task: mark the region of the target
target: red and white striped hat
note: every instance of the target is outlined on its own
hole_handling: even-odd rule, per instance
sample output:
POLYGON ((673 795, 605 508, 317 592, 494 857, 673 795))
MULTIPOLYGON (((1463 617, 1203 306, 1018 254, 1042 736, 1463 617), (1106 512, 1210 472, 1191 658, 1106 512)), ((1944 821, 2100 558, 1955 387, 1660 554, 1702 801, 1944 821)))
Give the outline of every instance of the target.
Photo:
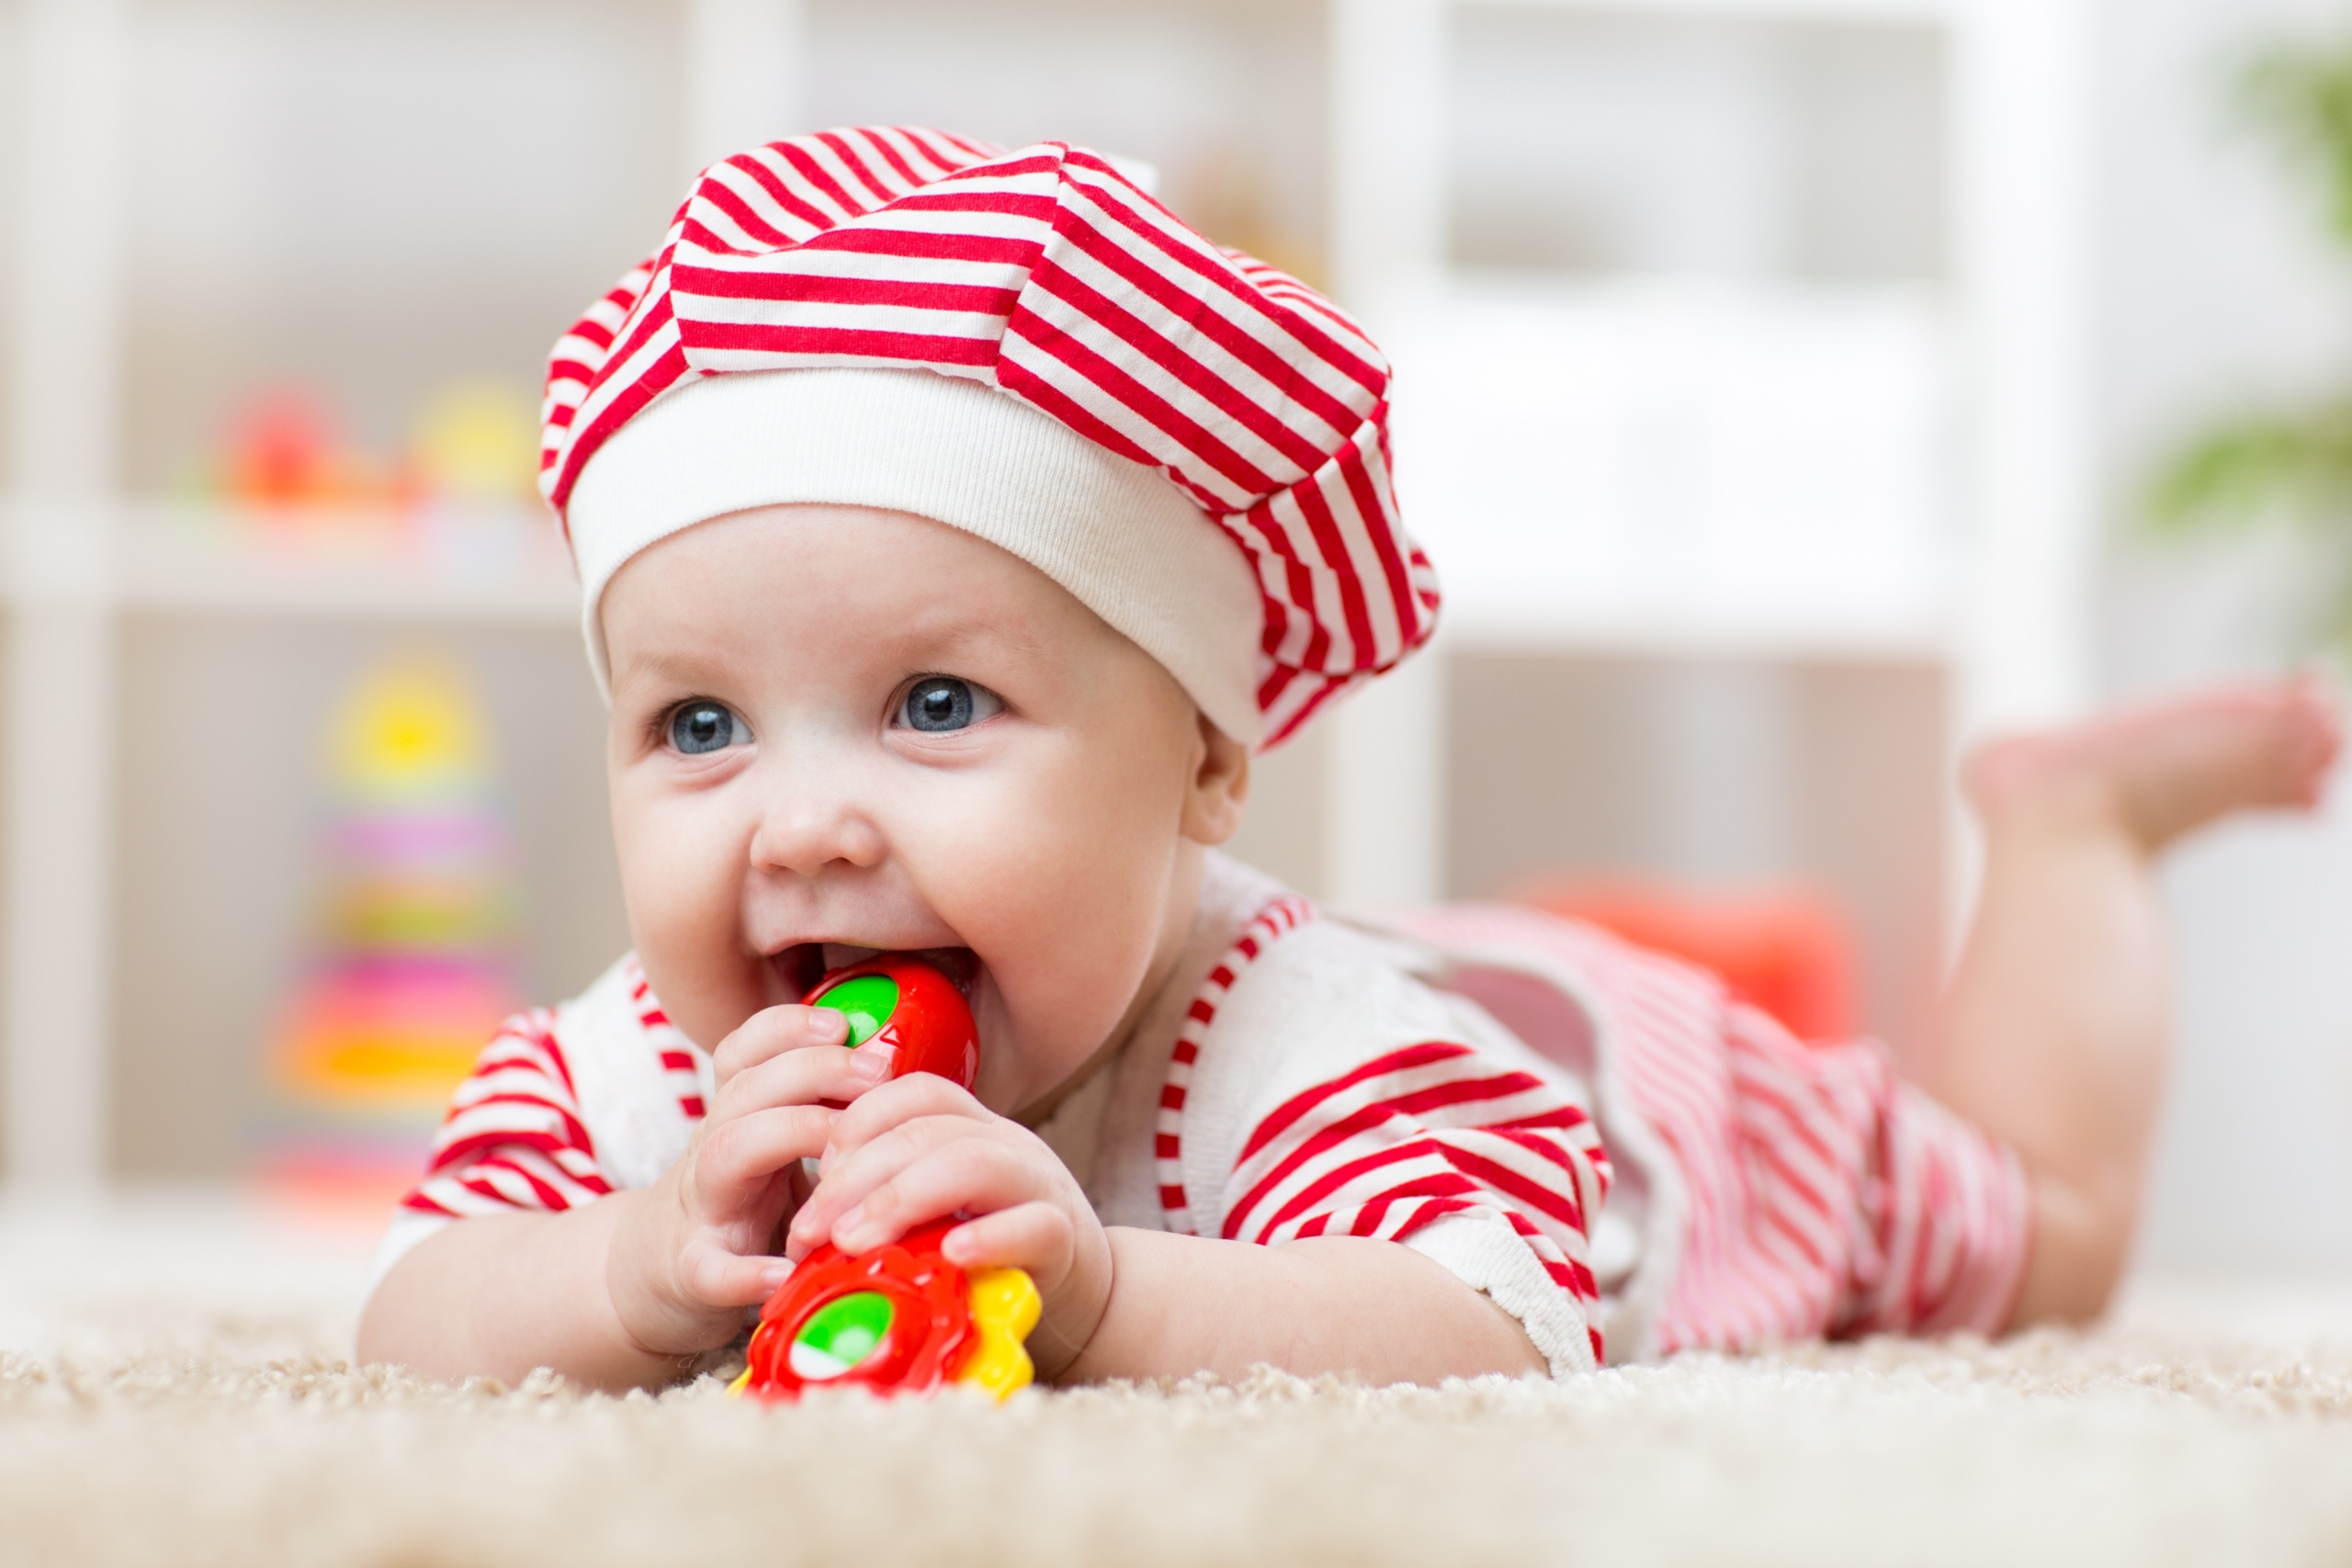
POLYGON ((594 305, 553 351, 545 401, 542 487, 562 521, 586 590, 585 626, 600 681, 606 671, 598 606, 604 587, 627 558, 670 533, 731 511, 797 501, 869 505, 917 513, 976 533, 1036 565, 1166 666, 1216 725, 1245 742, 1278 743, 1329 696, 1390 668, 1430 637, 1439 601, 1433 571, 1399 521, 1386 455, 1389 368, 1376 347, 1336 308, 1301 282, 1195 233, 1101 155, 1052 141, 1012 152, 919 128, 864 128, 806 134, 742 153, 706 170, 656 254, 594 305))

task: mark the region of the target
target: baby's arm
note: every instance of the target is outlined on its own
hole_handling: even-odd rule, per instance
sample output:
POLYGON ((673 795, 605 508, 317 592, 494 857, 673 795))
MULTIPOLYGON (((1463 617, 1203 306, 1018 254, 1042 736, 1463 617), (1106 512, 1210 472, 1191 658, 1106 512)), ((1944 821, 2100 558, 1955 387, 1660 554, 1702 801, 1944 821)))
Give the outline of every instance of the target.
POLYGON ((659 1354, 639 1344, 622 1321, 607 1282, 615 1234, 629 1209, 659 1201, 659 1188, 614 1193, 583 1207, 560 1213, 519 1212, 458 1220, 417 1246, 389 1271, 368 1301, 359 1326, 357 1354, 364 1362, 396 1362, 427 1377, 452 1380, 482 1374, 514 1382, 537 1367, 551 1367, 584 1385, 611 1389, 659 1385, 675 1379, 695 1352, 659 1354))
POLYGON ((520 1376, 544 1365, 593 1387, 652 1386, 673 1381, 702 1353, 725 1345, 743 1327, 745 1308, 764 1300, 790 1272, 773 1243, 794 1207, 797 1162, 824 1149, 836 1113, 820 1102, 848 1102, 888 1076, 891 1048, 875 1043, 855 1052, 841 1050, 846 1022, 832 1010, 782 1006, 757 1014, 714 1053, 718 1090, 684 1156, 655 1184, 556 1213, 520 1213, 460 1220, 418 1246, 388 1273, 366 1308, 357 1346, 363 1360, 399 1362, 431 1377, 520 1376))
POLYGON ((1515 1318, 1431 1258, 1396 1242, 1341 1236, 1304 1239, 1275 1247, 1116 1227, 1108 1231, 1114 1260, 1114 1288, 1101 1321, 1083 1352, 1061 1375, 1066 1382, 1204 1371, 1235 1379, 1262 1361, 1302 1375, 1350 1372, 1369 1382, 1433 1383, 1448 1377, 1543 1373, 1548 1367, 1515 1318))
POLYGON ((953 1083, 922 1075, 885 1084, 854 1103, 836 1122, 821 1181, 792 1221, 787 1251, 797 1258, 825 1240, 855 1253, 874 1248, 944 1213, 977 1216, 944 1238, 944 1254, 962 1267, 1014 1266, 1030 1271, 1044 1299, 1044 1314, 1028 1344, 1041 1376, 1059 1382, 1212 1371, 1236 1377, 1261 1361, 1299 1373, 1345 1372, 1380 1382, 1548 1370, 1518 1321, 1431 1259, 1393 1241, 1341 1236, 1295 1240, 1277 1247, 1102 1226, 1074 1178, 1034 1133, 988 1111, 953 1083))

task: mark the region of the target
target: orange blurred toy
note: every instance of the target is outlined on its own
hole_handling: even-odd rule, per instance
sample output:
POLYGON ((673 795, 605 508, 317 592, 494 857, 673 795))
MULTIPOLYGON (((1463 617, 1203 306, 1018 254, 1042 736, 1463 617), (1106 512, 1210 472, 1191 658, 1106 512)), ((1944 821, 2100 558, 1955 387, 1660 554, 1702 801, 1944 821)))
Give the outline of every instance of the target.
POLYGON ((1638 880, 1589 880, 1556 875, 1524 882, 1504 895, 1510 901, 1600 928, 1635 944, 1688 960, 1719 975, 1735 995, 1770 1014, 1802 1040, 1847 1040, 1856 1032, 1853 945, 1844 919, 1825 898, 1803 889, 1758 889, 1743 892, 1698 891, 1638 880))
POLYGON ((221 465, 220 488, 228 499, 249 505, 279 508, 343 504, 381 499, 382 489, 367 462, 345 442, 330 403, 322 394, 301 386, 286 386, 263 390, 246 400, 231 418, 221 465))

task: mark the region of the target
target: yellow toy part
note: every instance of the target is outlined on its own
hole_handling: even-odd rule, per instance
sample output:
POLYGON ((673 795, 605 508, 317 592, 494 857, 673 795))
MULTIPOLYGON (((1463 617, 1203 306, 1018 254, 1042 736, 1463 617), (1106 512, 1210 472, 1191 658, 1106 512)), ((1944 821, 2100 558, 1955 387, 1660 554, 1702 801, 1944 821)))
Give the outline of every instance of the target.
POLYGON ((973 1271, 967 1278, 969 1310, 978 1343, 955 1382, 983 1388, 1001 1403, 1034 1380, 1034 1364, 1023 1343, 1040 1319, 1041 1297, 1026 1271, 1012 1268, 994 1268, 973 1271))

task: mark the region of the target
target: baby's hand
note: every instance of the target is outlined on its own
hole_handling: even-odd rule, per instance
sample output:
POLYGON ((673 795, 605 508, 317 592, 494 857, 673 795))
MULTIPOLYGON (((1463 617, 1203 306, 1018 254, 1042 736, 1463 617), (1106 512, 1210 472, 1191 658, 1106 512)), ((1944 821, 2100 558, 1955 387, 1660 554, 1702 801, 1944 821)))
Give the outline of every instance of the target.
POLYGON ((1028 1344, 1041 1377, 1052 1379, 1085 1348, 1103 1314, 1112 1283, 1112 1253, 1105 1231, 1075 1178, 1035 1133, 984 1108, 971 1094, 943 1077, 919 1072, 875 1089, 838 1115, 820 1168, 821 1180, 791 1222, 786 1253, 797 1259, 828 1240, 851 1255, 870 1251, 929 1220, 959 1213, 974 1217, 946 1235, 941 1247, 948 1260, 963 1268, 1017 1267, 1028 1272, 1043 1297, 1043 1315, 1028 1344))
POLYGON ((888 1077, 896 1050, 875 1041, 854 1052, 844 1050, 847 1021, 836 1010, 786 1004, 755 1013, 714 1052, 716 1093, 684 1155, 628 1209, 614 1234, 606 1276, 615 1308, 630 1339, 650 1354, 688 1356, 728 1343, 743 1325, 743 1308, 763 1302, 790 1272, 790 1265, 773 1254, 778 1233, 801 1195, 798 1161, 826 1148, 838 1111, 827 1106, 849 1103, 888 1077))

